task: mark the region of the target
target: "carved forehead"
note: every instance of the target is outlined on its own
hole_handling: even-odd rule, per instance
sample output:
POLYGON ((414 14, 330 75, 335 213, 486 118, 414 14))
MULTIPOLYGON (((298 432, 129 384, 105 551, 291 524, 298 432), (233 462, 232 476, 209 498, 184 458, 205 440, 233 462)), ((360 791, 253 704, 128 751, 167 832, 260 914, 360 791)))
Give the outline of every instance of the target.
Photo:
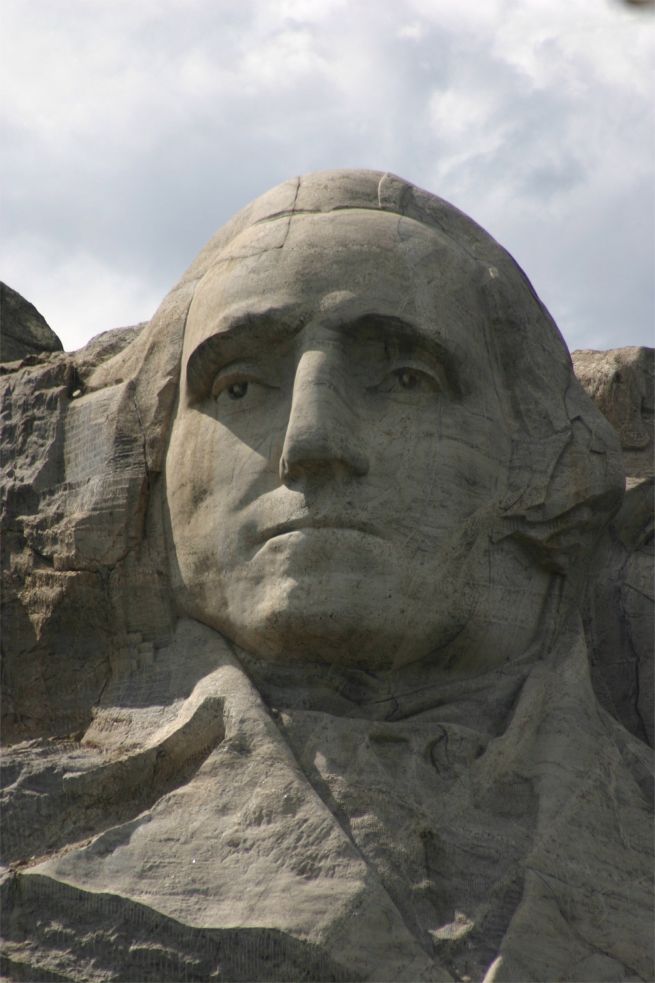
POLYGON ((370 249, 392 249, 402 253, 412 249, 432 250, 439 247, 443 250, 454 250, 461 256, 462 251, 458 243, 438 230, 410 217, 386 211, 354 208, 344 208, 327 212, 301 213, 272 217, 244 228, 224 246, 218 258, 222 260, 252 255, 267 249, 278 249, 295 243, 313 243, 318 250, 326 240, 338 242, 349 240, 354 247, 370 249))
POLYGON ((311 270, 314 275, 329 273, 330 266, 325 257, 348 253, 351 263, 364 262, 370 257, 387 265, 403 265, 408 271, 429 260, 448 265, 453 271, 472 268, 471 258, 457 241, 412 218, 387 212, 359 209, 343 209, 327 213, 305 214, 273 219, 248 227, 227 244, 217 259, 219 266, 242 259, 261 260, 266 253, 275 252, 273 259, 293 260, 297 266, 311 270))
POLYGON ((417 318, 433 309, 436 294, 444 306, 455 297, 461 317, 474 315, 477 306, 474 282, 480 278, 480 266, 455 241, 413 219, 385 212, 351 209, 327 213, 275 218, 246 228, 225 246, 216 262, 199 283, 188 317, 186 351, 220 327, 220 320, 234 311, 245 312, 249 304, 281 307, 298 299, 313 311, 323 308, 328 297, 339 294, 363 297, 363 302, 417 318))

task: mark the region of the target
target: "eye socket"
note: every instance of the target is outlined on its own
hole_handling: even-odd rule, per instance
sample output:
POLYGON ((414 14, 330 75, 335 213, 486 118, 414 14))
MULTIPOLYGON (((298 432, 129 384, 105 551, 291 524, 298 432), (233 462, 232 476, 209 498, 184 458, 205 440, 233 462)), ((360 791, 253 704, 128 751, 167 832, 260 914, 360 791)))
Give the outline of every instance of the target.
POLYGON ((231 401, 240 401, 246 397, 254 384, 258 381, 254 371, 248 366, 231 366, 227 369, 219 371, 214 380, 211 395, 215 401, 225 398, 231 401))
POLYGON ((371 387, 370 391, 391 396, 403 397, 408 396, 429 396, 443 392, 444 387, 442 379, 438 377, 435 371, 428 370, 409 364, 405 364, 391 370, 378 385, 371 387))
POLYGON ((224 407, 224 412, 230 407, 230 412, 259 406, 268 394, 279 388, 274 382, 270 374, 265 372, 260 366, 249 363, 233 363, 217 371, 211 390, 211 396, 214 402, 224 407))

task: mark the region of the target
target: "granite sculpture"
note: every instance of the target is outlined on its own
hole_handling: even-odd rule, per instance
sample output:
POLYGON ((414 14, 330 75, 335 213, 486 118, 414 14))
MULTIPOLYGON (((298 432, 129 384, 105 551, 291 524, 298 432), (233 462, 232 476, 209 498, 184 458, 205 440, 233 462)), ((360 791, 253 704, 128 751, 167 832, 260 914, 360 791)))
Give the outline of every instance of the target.
POLYGON ((574 369, 583 386, 615 428, 620 438, 626 475, 626 493, 621 508, 597 544, 592 561, 595 574, 589 582, 582 610, 589 648, 593 683, 600 702, 633 733, 653 746, 655 742, 654 671, 654 517, 655 437, 654 415, 655 377, 655 349, 630 347, 608 352, 582 350, 573 353, 574 369))
POLYGON ((4 969, 9 979, 130 980, 646 981, 652 978, 649 746, 616 706, 602 706, 590 677, 593 617, 585 615, 593 565, 624 497, 620 438, 574 376, 566 345, 524 274, 493 238, 453 206, 391 174, 335 170, 288 181, 254 201, 215 235, 144 329, 102 336, 85 350, 7 366, 3 440, 17 452, 6 482, 5 676, 4 969))

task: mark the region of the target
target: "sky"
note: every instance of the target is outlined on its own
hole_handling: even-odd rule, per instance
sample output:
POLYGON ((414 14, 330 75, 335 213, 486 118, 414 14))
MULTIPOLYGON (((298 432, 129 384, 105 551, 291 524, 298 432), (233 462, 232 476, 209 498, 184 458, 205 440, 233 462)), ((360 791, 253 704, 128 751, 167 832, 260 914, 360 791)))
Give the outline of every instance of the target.
POLYGON ((601 0, 2 0, 0 55, 0 277, 36 305, 70 351, 105 329, 146 321, 212 233, 251 199, 288 177, 320 169, 361 166, 393 172, 451 201, 482 225, 513 254, 552 313, 571 349, 654 344, 654 182, 655 5, 601 0))

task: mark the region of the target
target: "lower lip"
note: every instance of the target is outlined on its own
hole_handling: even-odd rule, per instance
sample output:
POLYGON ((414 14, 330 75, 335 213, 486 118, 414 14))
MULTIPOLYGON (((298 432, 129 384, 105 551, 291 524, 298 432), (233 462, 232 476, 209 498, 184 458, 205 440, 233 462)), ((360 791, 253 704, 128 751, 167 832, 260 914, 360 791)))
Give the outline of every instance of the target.
POLYGON ((292 536, 325 535, 350 535, 374 537, 374 534, 365 530, 352 527, 324 526, 305 526, 297 529, 291 529, 276 533, 265 540, 268 542, 272 542, 276 540, 292 536))

